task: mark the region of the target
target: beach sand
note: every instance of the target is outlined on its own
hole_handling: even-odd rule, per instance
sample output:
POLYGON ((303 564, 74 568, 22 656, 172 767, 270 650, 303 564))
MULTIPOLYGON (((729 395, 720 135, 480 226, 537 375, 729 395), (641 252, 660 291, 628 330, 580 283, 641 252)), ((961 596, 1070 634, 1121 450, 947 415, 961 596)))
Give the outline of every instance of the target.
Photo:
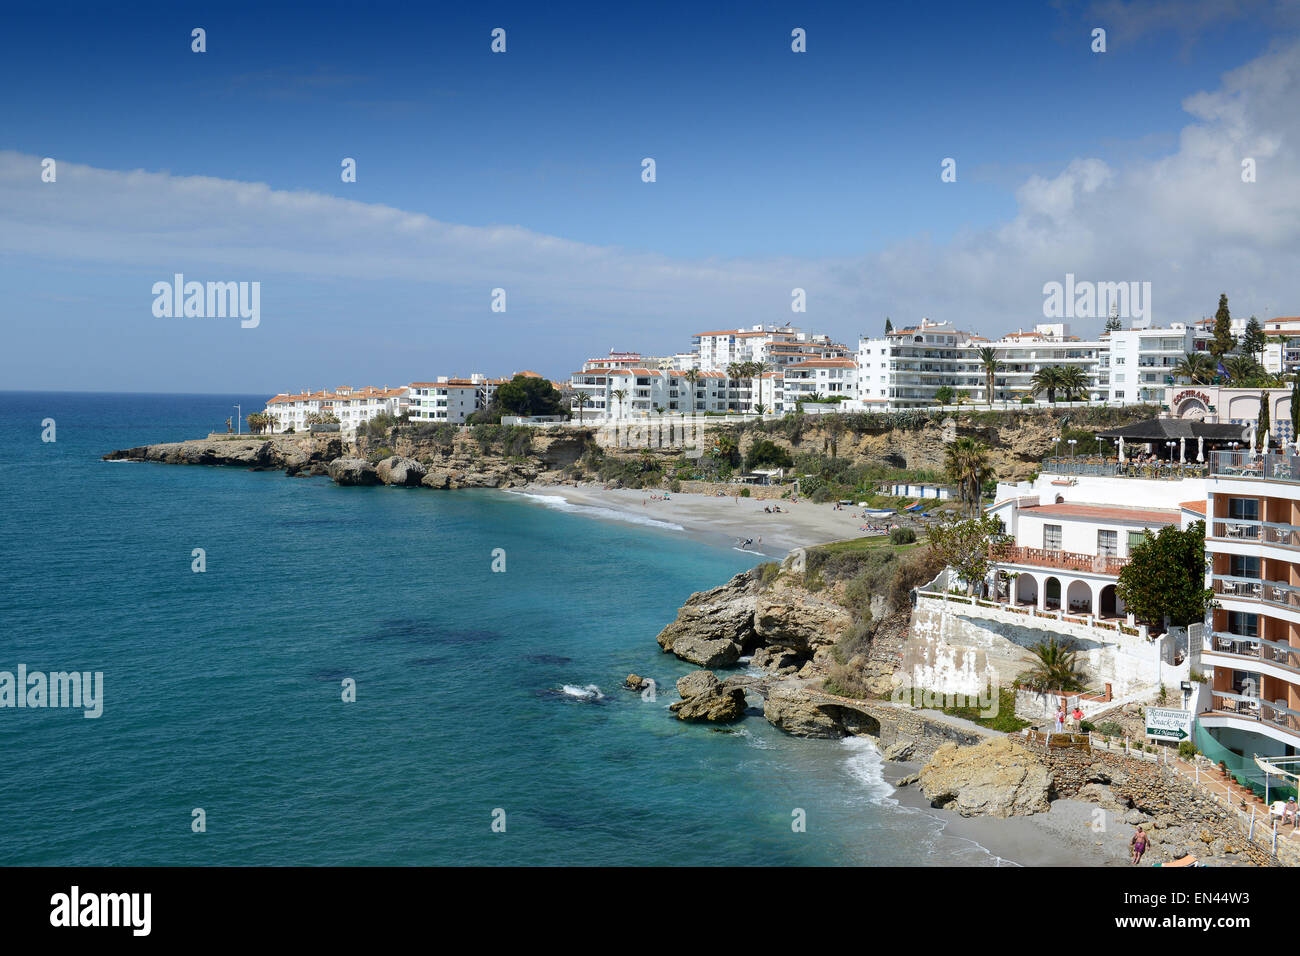
MULTIPOLYGON (((796 503, 780 500, 781 514, 764 513, 763 508, 775 502, 670 492, 667 500, 655 500, 650 496, 664 494, 657 490, 617 489, 608 490, 595 486, 555 486, 531 485, 519 490, 528 495, 564 498, 571 505, 599 508, 640 518, 650 518, 682 526, 687 534, 711 544, 734 547, 747 538, 755 539, 749 550, 779 561, 792 549, 860 536, 863 519, 853 516, 862 510, 848 505, 838 512, 831 503, 817 504, 803 500, 796 503)), ((878 526, 895 519, 873 518, 870 523, 878 526)))
MULTIPOLYGON (((1065 799, 1052 801, 1049 812, 1012 818, 964 817, 952 811, 932 808, 916 784, 894 790, 893 797, 902 805, 929 814, 943 822, 946 836, 975 842, 1006 863, 1024 866, 1130 866, 1128 844, 1134 829, 1109 812, 1102 817, 1105 831, 1095 832, 1092 826, 1098 810, 1097 805, 1084 801, 1065 799)), ((891 785, 904 776, 920 769, 916 763, 887 763, 884 770, 885 778, 891 785)))

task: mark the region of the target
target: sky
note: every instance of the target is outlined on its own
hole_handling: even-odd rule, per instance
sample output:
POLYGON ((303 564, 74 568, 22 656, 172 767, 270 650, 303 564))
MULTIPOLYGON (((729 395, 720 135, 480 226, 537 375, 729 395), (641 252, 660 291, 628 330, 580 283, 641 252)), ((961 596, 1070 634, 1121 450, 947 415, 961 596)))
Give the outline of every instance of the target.
MULTIPOLYGON (((1300 0, 1014 0, 1008 3, 631 5, 497 4, 6 4, 0 57, 0 388, 202 392, 279 391, 533 370, 559 380, 611 348, 660 355, 687 350, 696 331, 789 322, 846 342, 927 317, 992 336, 1042 323, 1046 282, 1149 282, 1155 324, 1203 318, 1227 292, 1234 315, 1300 315, 1300 0), (155 315, 155 282, 259 282, 260 320, 155 315), (793 289, 804 289, 807 312, 791 312, 793 289), (791 50, 793 29, 806 31, 806 53, 791 50), (356 160, 356 182, 341 179, 343 159, 356 160), (505 30, 505 52, 491 51, 493 29, 505 30), (194 28, 205 30, 206 51, 192 51, 194 28), (1094 29, 1105 29, 1106 52, 1094 52, 1094 29), (654 159, 655 182, 643 181, 643 159, 654 159), (493 311, 493 289, 505 290, 505 311, 493 311), (955 182, 942 178, 944 159, 955 160, 955 182)), ((1072 319, 1073 333, 1096 334, 1102 318, 1072 319)))

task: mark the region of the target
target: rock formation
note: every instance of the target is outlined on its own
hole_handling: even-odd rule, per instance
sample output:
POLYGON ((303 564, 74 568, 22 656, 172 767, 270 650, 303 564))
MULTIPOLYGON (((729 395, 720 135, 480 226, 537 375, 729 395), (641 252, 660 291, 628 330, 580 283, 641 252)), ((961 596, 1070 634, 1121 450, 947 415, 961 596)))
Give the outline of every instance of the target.
POLYGON ((998 817, 1032 814, 1048 810, 1051 776, 1046 766, 1008 737, 996 737, 967 748, 945 743, 936 750, 932 759, 920 772, 919 785, 934 807, 953 810, 964 816, 984 815, 998 817))
POLYGON ((746 705, 744 687, 720 681, 711 671, 699 669, 677 680, 677 690, 682 699, 669 707, 682 720, 700 720, 710 722, 731 722, 743 716, 746 705))

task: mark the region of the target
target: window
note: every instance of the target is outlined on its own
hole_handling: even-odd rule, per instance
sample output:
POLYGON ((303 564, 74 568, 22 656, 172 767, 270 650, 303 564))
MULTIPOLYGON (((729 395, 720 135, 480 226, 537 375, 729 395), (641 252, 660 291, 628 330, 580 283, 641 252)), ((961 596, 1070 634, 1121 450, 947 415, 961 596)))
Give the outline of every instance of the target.
POLYGON ((1043 546, 1045 550, 1061 550, 1062 542, 1062 525, 1044 525, 1044 541, 1043 546))
POLYGON ((1097 555, 1105 557, 1116 557, 1118 554, 1118 532, 1114 530, 1099 530, 1097 533, 1097 555))
POLYGON ((1229 570, 1230 576, 1242 578, 1260 579, 1260 558, 1256 556, 1230 554, 1229 570))
POLYGON ((1254 498, 1229 498, 1229 517, 1240 520, 1257 521, 1259 517, 1259 500, 1254 498))
POLYGON ((1146 531, 1129 531, 1127 538, 1129 555, 1133 553, 1134 549, 1144 543, 1146 539, 1146 531))
POLYGON ((1228 630, 1230 634, 1253 637, 1258 636, 1258 616, 1252 613, 1238 612, 1228 612, 1228 630))

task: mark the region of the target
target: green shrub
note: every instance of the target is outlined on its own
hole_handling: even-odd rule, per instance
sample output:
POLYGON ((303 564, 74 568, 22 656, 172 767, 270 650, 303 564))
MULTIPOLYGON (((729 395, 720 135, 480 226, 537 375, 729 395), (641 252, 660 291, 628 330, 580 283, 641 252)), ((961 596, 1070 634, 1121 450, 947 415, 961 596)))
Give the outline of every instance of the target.
POLYGON ((1178 753, 1179 757, 1188 760, 1192 760, 1199 751, 1197 747, 1189 740, 1184 740, 1179 742, 1178 747, 1178 753))
POLYGON ((680 493, 682 486, 681 480, 674 478, 669 483, 668 488, 671 493, 680 493))
POLYGON ((1109 737, 1120 737, 1124 736, 1124 731, 1121 725, 1114 721, 1106 721, 1096 725, 1097 732, 1109 737))
POLYGON ((751 497, 751 490, 747 487, 742 487, 739 493, 739 497, 747 498, 751 497))
POLYGON ((889 536, 891 544, 896 545, 904 545, 914 543, 917 539, 914 529, 901 527, 892 529, 889 536))
POLYGON ((1033 404, 1034 400, 1033 396, 1026 395, 1019 401, 1023 405, 1029 405, 1033 404))

